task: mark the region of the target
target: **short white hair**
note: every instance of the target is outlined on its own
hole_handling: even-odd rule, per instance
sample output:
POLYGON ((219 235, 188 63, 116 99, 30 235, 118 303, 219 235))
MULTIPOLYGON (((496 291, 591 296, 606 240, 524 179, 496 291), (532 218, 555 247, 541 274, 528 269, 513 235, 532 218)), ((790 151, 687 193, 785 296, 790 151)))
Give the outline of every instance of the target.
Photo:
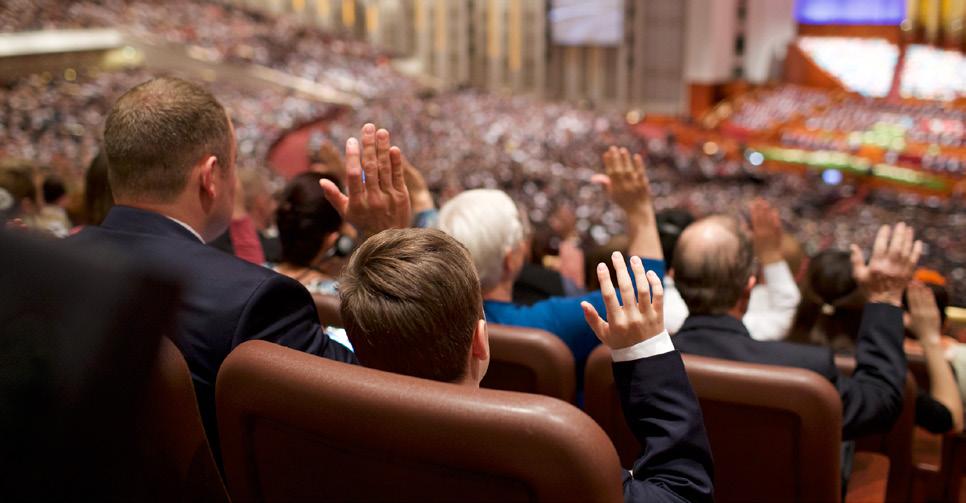
POLYGON ((486 292, 496 286, 501 279, 504 259, 524 238, 524 227, 518 207, 508 195, 500 190, 478 189, 463 192, 444 204, 439 213, 438 228, 453 237, 468 249, 479 274, 482 292, 486 292))

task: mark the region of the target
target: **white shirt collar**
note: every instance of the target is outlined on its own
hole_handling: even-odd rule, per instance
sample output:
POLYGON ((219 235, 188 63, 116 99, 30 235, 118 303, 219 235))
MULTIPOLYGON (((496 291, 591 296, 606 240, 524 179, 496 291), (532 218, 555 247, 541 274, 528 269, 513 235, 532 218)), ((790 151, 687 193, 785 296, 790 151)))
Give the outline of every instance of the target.
POLYGON ((201 235, 197 232, 191 227, 187 224, 175 218, 165 215, 165 217, 174 222, 180 225, 189 231, 193 235, 202 243, 204 244, 205 242, 201 235))

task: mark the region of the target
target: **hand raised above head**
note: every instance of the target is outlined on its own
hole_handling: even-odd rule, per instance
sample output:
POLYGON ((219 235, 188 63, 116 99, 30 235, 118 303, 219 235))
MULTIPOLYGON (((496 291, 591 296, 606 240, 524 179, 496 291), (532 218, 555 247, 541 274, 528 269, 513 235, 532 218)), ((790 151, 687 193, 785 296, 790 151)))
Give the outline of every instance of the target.
POLYGON ((362 128, 361 143, 353 137, 347 141, 345 158, 347 195, 342 194, 334 184, 324 179, 320 181, 326 197, 344 219, 355 227, 366 237, 387 229, 408 227, 411 220, 409 193, 405 181, 402 154, 398 147, 391 146, 389 132, 384 129, 377 130, 373 124, 367 124, 362 128))
POLYGON ((604 186, 615 203, 627 212, 652 211, 651 190, 645 164, 640 154, 631 155, 627 149, 612 146, 602 155, 605 173, 592 176, 591 180, 604 186))
POLYGON ((603 320, 592 304, 585 302, 581 303, 586 320, 602 343, 613 349, 620 349, 632 346, 658 335, 665 331, 663 309, 664 292, 660 279, 654 271, 645 271, 640 257, 632 257, 631 265, 638 288, 638 294, 635 298, 632 282, 623 257, 619 252, 615 252, 612 257, 623 304, 617 298, 608 267, 603 263, 598 264, 597 271, 607 315, 607 321, 603 320))
POLYGON ((766 199, 756 198, 749 206, 750 211, 751 231, 756 256, 764 265, 782 261, 783 257, 781 249, 783 232, 778 212, 766 199))
POLYGON ((912 278, 917 264, 922 252, 922 242, 914 239, 914 232, 912 228, 901 222, 891 229, 888 225, 884 225, 878 230, 870 260, 866 265, 861 249, 855 243, 850 247, 854 278, 867 294, 869 302, 889 303, 901 308, 902 294, 912 278))
POLYGON ((909 329, 920 341, 923 345, 934 344, 939 344, 941 337, 941 315, 934 294, 930 288, 918 282, 912 282, 906 292, 909 308, 909 329))

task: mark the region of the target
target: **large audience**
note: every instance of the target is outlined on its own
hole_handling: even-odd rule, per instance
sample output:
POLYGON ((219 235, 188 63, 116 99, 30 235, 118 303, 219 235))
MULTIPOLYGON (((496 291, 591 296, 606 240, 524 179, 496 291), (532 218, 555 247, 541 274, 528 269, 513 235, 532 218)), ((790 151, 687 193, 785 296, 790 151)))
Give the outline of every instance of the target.
MULTIPOLYGON (((298 26, 289 17, 267 17, 221 3, 116 1, 48 2, 12 2, 1 11, 0 28, 15 30, 122 25, 139 36, 203 48, 218 62, 266 65, 366 97, 366 104, 330 120, 322 144, 312 142, 321 172, 299 174, 274 198, 265 164, 271 143, 299 124, 328 115, 329 106, 271 88, 256 92, 221 81, 203 85, 142 69, 35 75, 0 83, 0 215, 9 227, 45 229, 45 210, 64 220, 65 191, 75 190, 86 166, 110 187, 107 213, 74 232, 63 245, 68 251, 103 245, 167 271, 184 289, 173 339, 188 364, 214 460, 222 466, 222 397, 215 398, 215 379, 228 355, 251 340, 264 340, 332 360, 476 389, 485 380, 491 360, 487 323, 540 328, 561 339, 574 356, 578 391, 589 355, 599 343, 608 347, 624 415, 642 449, 633 469, 622 474, 625 501, 713 501, 714 463, 699 405, 678 352, 749 363, 791 366, 811 370, 832 385, 842 404, 841 438, 846 441, 888 431, 901 411, 907 364, 903 343, 905 329, 922 340, 933 387, 916 398, 916 421, 936 434, 963 430, 963 410, 958 384, 938 348, 945 325, 937 301, 947 291, 955 305, 966 300, 966 222, 963 200, 854 185, 826 184, 817 174, 761 172, 751 160, 730 158, 718 149, 680 143, 672 134, 642 138, 621 116, 538 99, 468 89, 422 94, 372 47, 298 26), (534 262, 562 293, 525 303, 514 294, 534 262), (319 322, 318 296, 336 301, 343 332, 319 322), (569 273, 542 255, 566 262, 567 248, 591 264, 586 275, 569 273), (838 373, 832 352, 851 352, 858 364, 853 377, 838 373), (535 237, 549 231, 556 245, 535 250, 535 237), (275 261, 268 252, 272 239, 282 248, 275 261), (209 246, 221 239, 229 254, 209 246), (801 344, 764 344, 786 338, 801 344), (322 265, 338 258, 336 271, 322 265)), ((898 122, 909 140, 962 148, 962 132, 935 129, 962 118, 962 110, 881 105, 853 99, 833 108, 829 96, 799 87, 757 94, 734 113, 731 124, 750 131, 767 130, 800 117, 811 130, 860 131, 882 122, 898 122)))

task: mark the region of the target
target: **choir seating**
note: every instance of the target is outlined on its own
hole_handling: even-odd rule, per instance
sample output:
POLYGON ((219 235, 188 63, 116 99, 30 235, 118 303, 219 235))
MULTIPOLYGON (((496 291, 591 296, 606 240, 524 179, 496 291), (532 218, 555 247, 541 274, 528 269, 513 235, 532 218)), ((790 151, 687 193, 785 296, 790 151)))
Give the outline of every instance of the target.
POLYGON ((234 501, 388 501, 622 501, 620 463, 606 435, 588 416, 571 405, 549 397, 439 383, 331 361, 262 341, 249 341, 236 348, 221 367, 217 384, 217 408, 227 485, 234 501))

